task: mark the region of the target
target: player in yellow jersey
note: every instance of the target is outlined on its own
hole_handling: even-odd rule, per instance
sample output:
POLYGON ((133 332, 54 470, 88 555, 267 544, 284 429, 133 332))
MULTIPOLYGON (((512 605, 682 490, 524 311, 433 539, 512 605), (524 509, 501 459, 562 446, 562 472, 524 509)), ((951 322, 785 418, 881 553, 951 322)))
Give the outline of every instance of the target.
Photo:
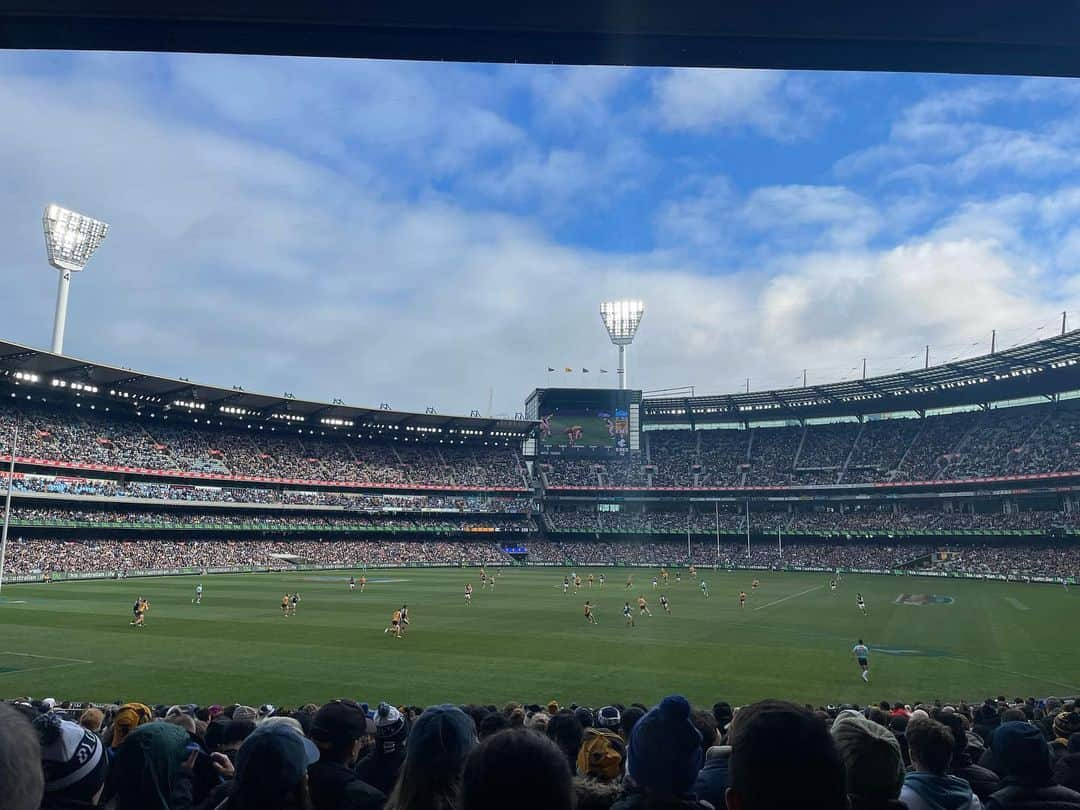
POLYGON ((594 575, 590 573, 588 576, 587 581, 589 589, 592 589, 594 582, 594 575))
POLYGON ((695 566, 691 564, 689 567, 689 571, 688 572, 691 579, 696 578, 696 570, 695 566))
POLYGON ((756 591, 759 587, 760 584, 759 579, 755 578, 752 581, 752 590, 756 591))
POLYGON ((471 606, 472 597, 473 593, 473 587, 471 583, 467 583, 465 587, 465 601, 467 606, 471 606))
POLYGON ((366 576, 362 574, 359 580, 361 594, 365 590, 367 582, 366 576))
POLYGON ((625 590, 628 590, 632 589, 633 585, 632 580, 632 575, 628 575, 626 583, 625 590))
POLYGON ((666 587, 669 583, 669 573, 665 568, 661 568, 661 580, 666 587))
POLYGON ((744 608, 746 603, 747 595, 745 591, 740 591, 739 595, 740 607, 744 608))
POLYGON ((290 596, 287 592, 281 599, 281 609, 283 618, 288 616, 290 600, 290 596))
POLYGON ((136 627, 140 627, 144 626, 145 613, 149 610, 149 602, 140 596, 134 605, 133 610, 133 618, 130 624, 136 627))
POLYGON ((646 600, 643 595, 639 596, 637 602, 639 610, 639 615, 643 615, 652 616, 651 612, 648 607, 648 604, 646 600))
POLYGON ((587 600, 584 606, 584 614, 586 619, 588 623, 592 624, 596 624, 598 623, 594 614, 593 609, 591 602, 587 600))
POLYGON ((579 591, 581 587, 582 581, 580 576, 576 576, 574 581, 575 593, 579 591))
POLYGON ((390 626, 384 629, 384 634, 389 634, 400 639, 401 637, 401 610, 398 609, 393 611, 391 618, 390 626))

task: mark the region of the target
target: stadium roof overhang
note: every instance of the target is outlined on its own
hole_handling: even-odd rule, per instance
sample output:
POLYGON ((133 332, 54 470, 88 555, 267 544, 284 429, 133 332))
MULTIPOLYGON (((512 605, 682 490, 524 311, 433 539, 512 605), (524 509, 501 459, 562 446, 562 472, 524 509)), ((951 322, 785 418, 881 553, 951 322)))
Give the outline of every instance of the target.
POLYGON ((0 341, 0 384, 24 387, 28 394, 37 391, 58 394, 66 392, 89 398, 101 398, 116 404, 224 420, 267 421, 285 425, 324 430, 394 430, 401 434, 452 433, 463 438, 523 439, 532 434, 536 423, 517 419, 454 416, 357 407, 336 403, 310 401, 206 385, 58 355, 9 342, 0 341))
POLYGON ((341 3, 336 0, 309 0, 303 4, 281 0, 156 0, 150 3, 127 0, 0 0, 0 47, 31 49, 170 51, 529 63, 701 66, 841 70, 866 70, 1080 76, 1080 5, 1062 0, 1029 0, 1023 3, 988 0, 977 5, 923 0, 903 4, 790 0, 728 0, 716 3, 609 0, 602 2, 498 3, 484 2, 341 3))
POLYGON ((976 405, 1080 390, 1080 329, 1066 334, 988 355, 922 369, 810 387, 685 398, 646 398, 641 406, 644 423, 695 424, 853 416, 976 405))

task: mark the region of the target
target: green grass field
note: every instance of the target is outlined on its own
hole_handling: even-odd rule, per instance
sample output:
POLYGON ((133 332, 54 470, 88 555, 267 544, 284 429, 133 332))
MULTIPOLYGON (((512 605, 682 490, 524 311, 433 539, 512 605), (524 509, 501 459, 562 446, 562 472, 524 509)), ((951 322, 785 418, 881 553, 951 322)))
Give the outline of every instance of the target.
POLYGON ((677 691, 702 704, 724 699, 739 703, 772 695, 811 702, 1043 695, 1080 692, 1080 647, 1073 640, 1080 593, 1056 586, 900 577, 846 577, 835 594, 823 575, 764 573, 745 610, 738 607, 737 592, 750 589, 751 572, 706 573, 713 595, 706 601, 688 578, 667 588, 674 615, 664 615, 649 582, 652 571, 635 569, 633 596, 645 592, 655 614, 627 628, 621 616, 626 569, 607 569, 608 587, 563 595, 562 569, 505 569, 494 592, 481 589, 476 570, 373 570, 366 593, 348 593, 345 572, 206 576, 203 605, 191 605, 195 577, 7 586, 0 607, 0 697, 27 696, 96 701, 297 703, 346 696, 403 703, 525 701, 650 702, 677 691), (861 682, 849 650, 861 635, 873 649, 870 687, 861 682), (393 608, 408 602, 413 624, 400 641, 382 633, 393 608), (144 630, 129 627, 131 603, 141 594, 153 603, 144 630), (297 617, 282 618, 278 603, 286 588, 303 594, 297 617), (952 597, 952 603, 896 604, 904 592, 952 597), (599 626, 587 626, 581 611, 586 597, 596 603, 599 626), (468 579, 477 588, 471 608, 464 605, 463 586, 468 579), (866 597, 870 614, 861 616, 854 605, 857 589, 866 597))

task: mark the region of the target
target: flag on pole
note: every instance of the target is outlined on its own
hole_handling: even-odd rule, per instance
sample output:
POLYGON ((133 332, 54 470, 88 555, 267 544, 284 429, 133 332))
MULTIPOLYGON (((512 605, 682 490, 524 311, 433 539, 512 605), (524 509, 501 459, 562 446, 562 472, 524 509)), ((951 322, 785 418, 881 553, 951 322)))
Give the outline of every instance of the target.
POLYGON ((604 369, 600 369, 600 372, 601 374, 608 373, 608 371, 604 369))
POLYGON ((589 370, 586 368, 582 368, 582 373, 589 373, 589 370))
POLYGON ((568 373, 572 373, 573 371, 573 369, 568 367, 564 367, 564 372, 568 373))
POLYGON ((552 367, 547 367, 547 371, 550 372, 552 372, 556 370, 552 367))

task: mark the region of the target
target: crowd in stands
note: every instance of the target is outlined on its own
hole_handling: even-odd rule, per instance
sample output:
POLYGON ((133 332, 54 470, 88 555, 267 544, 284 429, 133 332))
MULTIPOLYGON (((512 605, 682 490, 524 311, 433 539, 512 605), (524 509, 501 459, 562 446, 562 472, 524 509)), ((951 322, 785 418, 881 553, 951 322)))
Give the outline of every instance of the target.
MULTIPOLYGON (((1005 512, 944 511, 941 507, 916 509, 888 504, 880 507, 864 506, 853 508, 787 512, 781 511, 751 513, 751 530, 757 532, 811 533, 897 535, 913 532, 961 532, 978 531, 993 532, 1070 530, 1080 526, 1080 513, 1051 510, 1028 510, 1005 512)), ((544 520, 554 533, 577 532, 617 532, 631 534, 698 534, 743 532, 746 528, 745 515, 728 507, 717 511, 673 511, 626 509, 614 512, 586 509, 551 511, 545 513, 544 520)))
POLYGON ((116 704, 103 707, 59 704, 53 699, 18 699, 0 705, 0 782, 4 810, 70 810, 96 806, 124 810, 610 810, 1080 810, 1080 716, 1075 699, 988 699, 980 704, 883 701, 877 704, 810 707, 771 698, 739 707, 724 701, 695 709, 685 697, 670 694, 654 706, 615 703, 595 708, 571 704, 441 705, 429 707, 362 703, 350 698, 296 707, 116 704))
POLYGON ((77 413, 41 408, 14 408, 0 405, 0 455, 9 455, 11 436, 17 419, 22 429, 18 456, 31 458, 168 471, 320 481, 485 488, 496 487, 527 488, 526 475, 514 448, 441 444, 435 441, 412 443, 342 438, 336 441, 277 430, 245 431, 173 425, 158 419, 129 420, 87 412, 77 413))
MULTIPOLYGON (((703 567, 835 570, 839 568, 888 571, 901 569, 1027 577, 1069 578, 1080 574, 1080 545, 978 545, 852 542, 841 544, 825 542, 788 542, 781 546, 774 542, 751 542, 749 558, 744 542, 692 540, 689 548, 681 541, 567 542, 530 540, 519 543, 527 549, 526 562, 565 565, 687 567, 691 562, 703 567)), ((420 539, 397 539, 390 541, 348 541, 98 540, 74 540, 15 537, 8 543, 7 572, 15 576, 49 572, 67 573, 130 571, 166 568, 204 568, 249 566, 290 567, 289 558, 307 564, 349 567, 416 563, 446 565, 514 564, 514 558, 497 542, 433 542, 420 539)))
POLYGON ((797 486, 964 479, 1080 470, 1080 406, 1070 402, 948 414, 921 419, 901 418, 745 429, 649 430, 643 433, 644 452, 631 459, 563 460, 553 456, 545 460, 544 475, 551 486, 668 487, 797 486))
MULTIPOLYGON (((528 511, 531 501, 523 497, 493 497, 474 495, 404 495, 260 488, 254 487, 227 487, 130 481, 126 482, 38 475, 17 475, 13 485, 14 493, 39 493, 55 495, 168 500, 198 503, 215 503, 338 507, 343 510, 364 512, 446 510, 509 513, 528 511)), ((7 479, 5 473, 0 475, 0 486, 7 479)))
POLYGON ((64 506, 19 505, 12 508, 12 525, 19 526, 76 524, 96 528, 119 524, 173 528, 228 530, 256 530, 282 532, 294 530, 416 532, 450 533, 483 530, 487 531, 524 530, 528 524, 520 516, 506 515, 494 520, 453 516, 444 514, 409 517, 386 517, 362 514, 339 515, 322 512, 301 514, 278 512, 229 511, 209 512, 178 510, 173 511, 94 509, 81 509, 64 506))

